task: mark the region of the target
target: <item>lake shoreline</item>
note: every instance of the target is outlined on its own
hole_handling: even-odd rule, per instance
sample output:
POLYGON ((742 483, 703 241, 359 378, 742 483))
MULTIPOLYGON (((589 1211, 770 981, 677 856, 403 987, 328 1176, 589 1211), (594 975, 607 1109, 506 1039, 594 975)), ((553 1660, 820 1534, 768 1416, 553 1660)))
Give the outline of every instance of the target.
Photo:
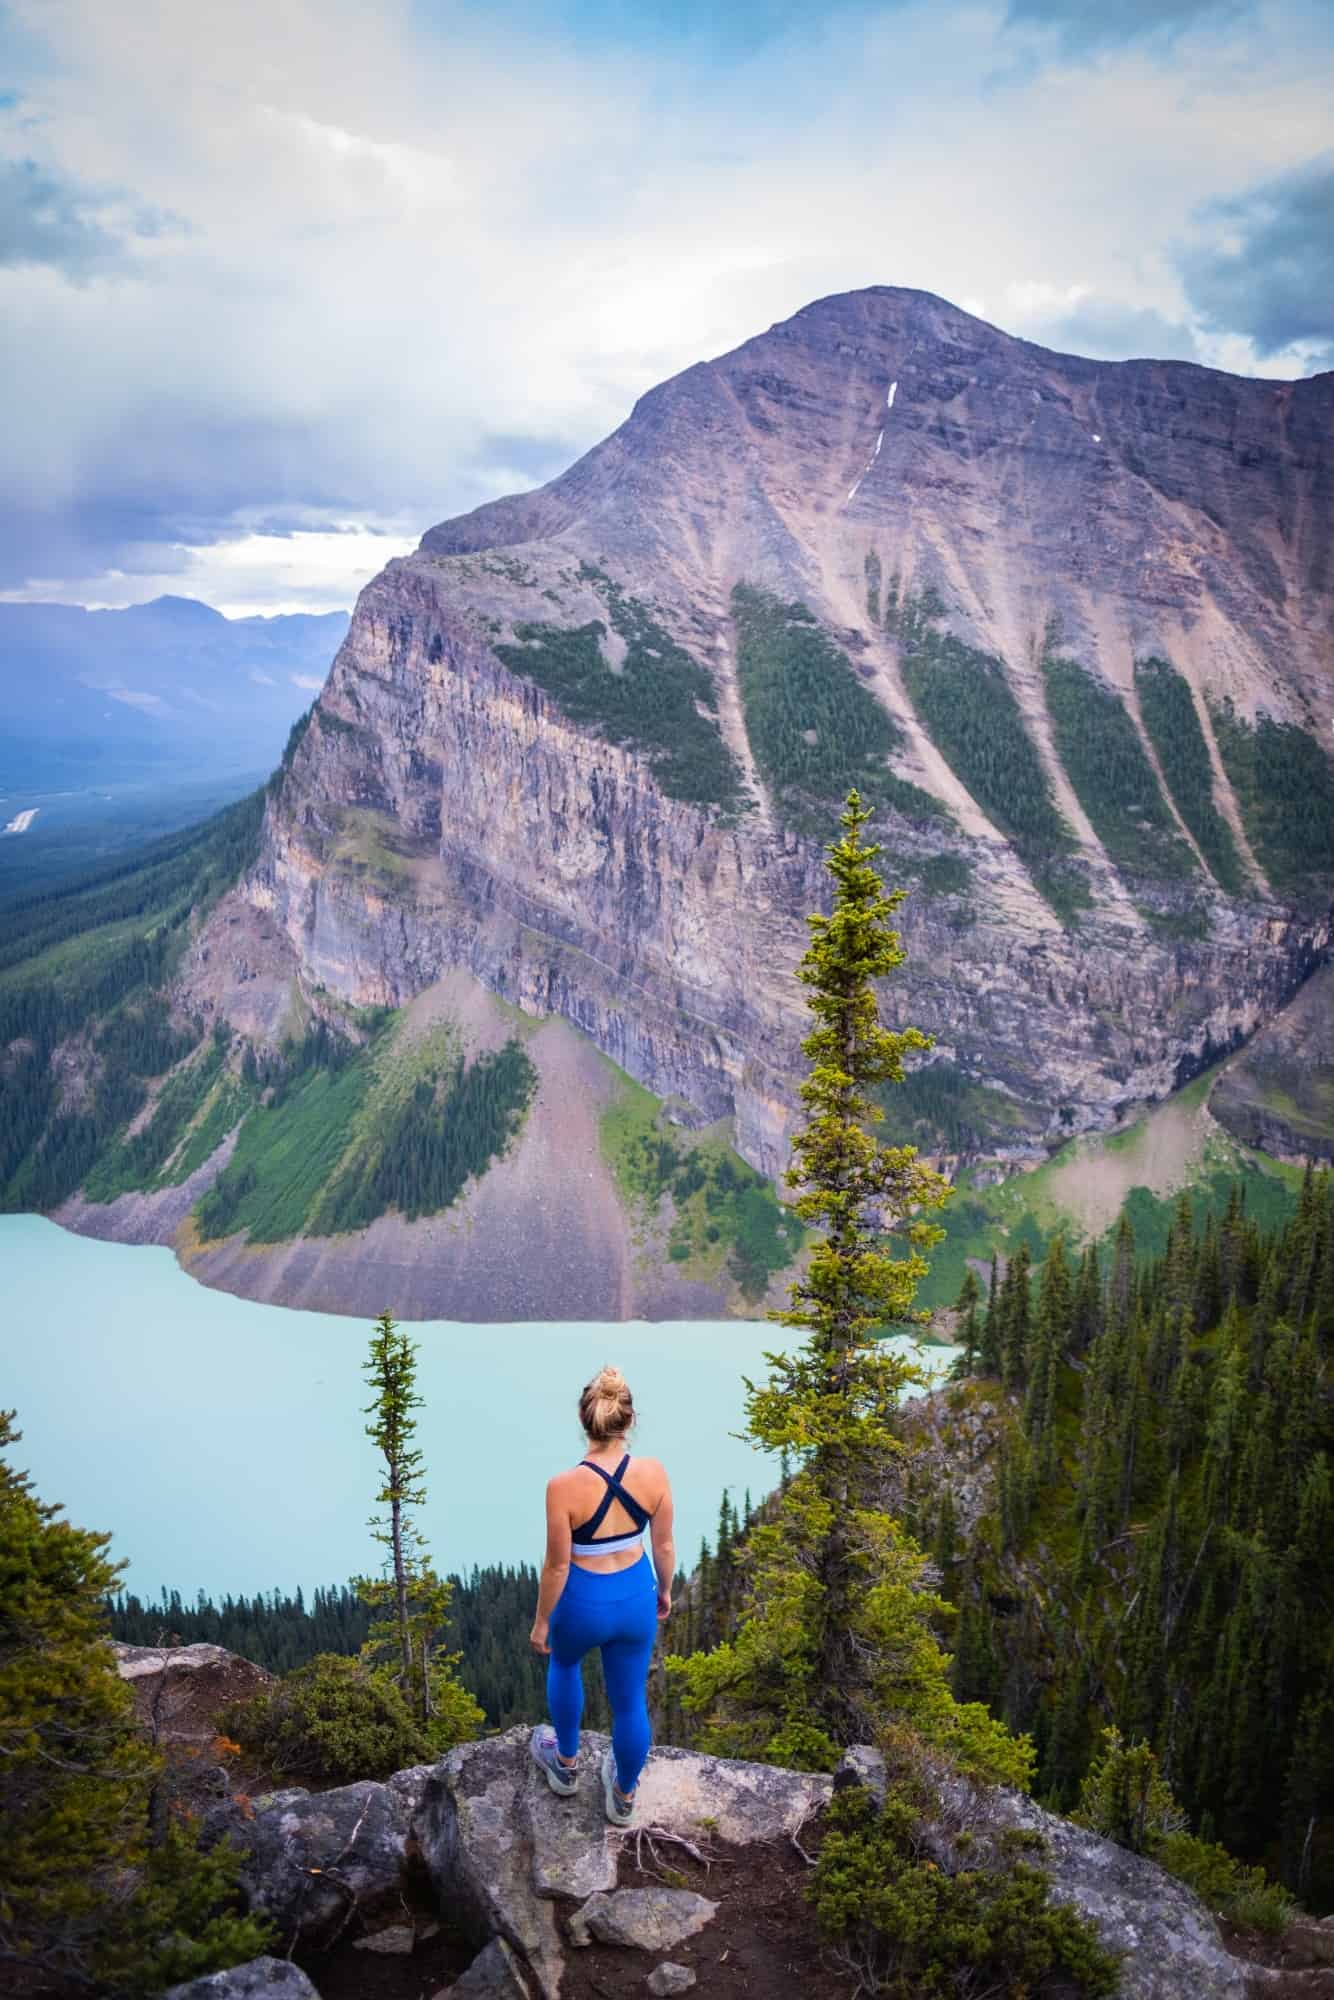
MULTIPOLYGON (((123 1586, 146 1598, 176 1577, 216 1598, 275 1587, 305 1590, 376 1566, 380 1557, 365 1528, 380 1475, 365 1433, 363 1366, 370 1320, 254 1303, 191 1281, 167 1248, 82 1237, 41 1216, 0 1216, 0 1260, 9 1308, 0 1334, 5 1406, 16 1406, 22 1439, 11 1461, 31 1473, 37 1493, 79 1525, 113 1533, 112 1556, 130 1561, 123 1586)), ((714 1531, 722 1492, 758 1497, 776 1482, 777 1463, 743 1442, 744 1377, 764 1376, 764 1355, 792 1345, 784 1330, 767 1322, 739 1320, 469 1323, 439 1320, 414 1324, 424 1405, 420 1427, 428 1494, 420 1525, 441 1571, 541 1559, 545 1479, 581 1453, 575 1407, 580 1386, 607 1360, 617 1361, 630 1379, 641 1415, 637 1448, 663 1458, 673 1472, 683 1564, 714 1531)), ((923 1356, 933 1378, 947 1364, 930 1349, 923 1356)))

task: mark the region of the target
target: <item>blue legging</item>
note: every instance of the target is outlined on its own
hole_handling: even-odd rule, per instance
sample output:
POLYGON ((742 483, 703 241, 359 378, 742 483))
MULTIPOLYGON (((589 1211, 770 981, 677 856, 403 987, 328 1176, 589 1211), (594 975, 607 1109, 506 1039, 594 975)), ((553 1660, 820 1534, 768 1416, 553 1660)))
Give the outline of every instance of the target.
POLYGON ((549 1624, 548 1704, 562 1756, 577 1755, 584 1694, 581 1666, 583 1657, 596 1646, 600 1648, 606 1687, 613 1717, 612 1740, 618 1786, 625 1795, 633 1791, 647 1758, 651 1739, 646 1696, 648 1671, 657 1631, 657 1589, 652 1564, 645 1556, 628 1568, 613 1572, 592 1571, 573 1564, 549 1624))

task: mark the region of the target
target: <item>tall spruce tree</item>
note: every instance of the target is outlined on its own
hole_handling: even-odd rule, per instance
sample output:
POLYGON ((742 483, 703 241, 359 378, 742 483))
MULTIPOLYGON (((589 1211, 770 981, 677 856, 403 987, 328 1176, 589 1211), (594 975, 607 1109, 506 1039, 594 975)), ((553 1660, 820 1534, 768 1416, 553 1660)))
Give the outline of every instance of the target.
POLYGON ((903 1392, 921 1373, 876 1338, 888 1325, 912 1321, 915 1287, 927 1268, 922 1252, 943 1233, 924 1214, 949 1198, 948 1182, 920 1162, 913 1147, 878 1145, 872 1129, 883 1115, 871 1092, 904 1079, 904 1055, 932 1044, 914 1027, 893 1032, 880 1026, 874 982, 888 977, 906 956, 889 921, 904 892, 885 893, 862 833, 869 816, 854 791, 842 816, 843 836, 827 852, 834 890, 832 914, 811 916, 812 941, 798 971, 815 1024, 802 1046, 811 1068, 800 1089, 808 1121, 794 1141, 789 1180, 798 1214, 820 1234, 787 1308, 770 1316, 807 1336, 796 1355, 772 1354, 767 1382, 747 1385, 747 1432, 763 1449, 786 1452, 797 1468, 771 1513, 752 1528, 745 1551, 746 1594, 733 1640, 672 1664, 686 1710, 704 1718, 704 1747, 809 1768, 829 1768, 845 1743, 874 1736, 892 1719, 908 1722, 975 1768, 1022 1779, 1028 1768, 1028 1745, 1014 1742, 976 1706, 959 1707, 948 1690, 948 1661, 932 1629, 950 1609, 924 1586, 925 1555, 880 1506, 889 1460, 901 1448, 894 1419, 903 1392), (903 1257, 890 1256, 886 1240, 897 1233, 908 1245, 903 1257))
POLYGON ((458 1653, 447 1653, 441 1648, 453 1594, 452 1585, 436 1573, 410 1510, 425 1503, 423 1455, 415 1443, 416 1411, 423 1402, 416 1390, 416 1349, 387 1310, 376 1322, 364 1371, 373 1393, 366 1433, 383 1458, 383 1480, 375 1500, 386 1512, 370 1517, 371 1534, 385 1549, 385 1576, 356 1578, 353 1585, 367 1606, 385 1614, 370 1626, 362 1657, 398 1687, 431 1746, 441 1750, 477 1734, 485 1718, 457 1675, 458 1653))

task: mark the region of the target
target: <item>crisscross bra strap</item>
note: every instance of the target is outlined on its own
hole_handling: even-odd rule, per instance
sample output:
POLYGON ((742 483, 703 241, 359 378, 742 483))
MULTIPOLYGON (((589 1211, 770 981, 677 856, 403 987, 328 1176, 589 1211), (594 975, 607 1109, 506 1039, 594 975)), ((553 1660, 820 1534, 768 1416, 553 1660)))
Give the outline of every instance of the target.
POLYGON ((618 1500, 635 1524, 635 1535, 627 1537, 623 1534, 603 1539, 625 1546, 642 1534, 652 1515, 620 1482, 630 1460, 628 1452, 613 1473, 587 1459, 580 1463, 597 1473, 606 1483, 607 1490, 593 1515, 572 1532, 572 1540, 581 1546, 592 1543, 614 1500, 618 1500))

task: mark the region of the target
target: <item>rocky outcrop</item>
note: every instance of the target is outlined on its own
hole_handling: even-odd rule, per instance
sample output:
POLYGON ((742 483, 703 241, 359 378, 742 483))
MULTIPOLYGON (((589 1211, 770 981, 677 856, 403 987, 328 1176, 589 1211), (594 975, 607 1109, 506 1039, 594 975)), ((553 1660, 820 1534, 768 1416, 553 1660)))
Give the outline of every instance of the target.
POLYGON ((1210 1094, 1210 1108, 1217 1121, 1242 1142, 1291 1161, 1334 1161, 1334 965, 1320 967, 1286 1010, 1260 1030, 1247 1047, 1229 1060, 1210 1094))
POLYGON ((264 1956, 228 1970, 215 1973, 175 1986, 166 1993, 165 2000, 319 2000, 319 1994, 307 1975, 290 1961, 269 1956, 264 1956))
MULTIPOLYGON (((442 1931, 471 1943, 474 1959, 450 1992, 469 2000, 558 2000, 565 1982, 580 1991, 684 1993, 721 1957, 756 1953, 758 1932, 781 1908, 789 1926, 774 1955, 749 1962, 779 1967, 803 1949, 813 1978, 822 1961, 803 1903, 807 1842, 818 1841, 818 1818, 835 1787, 859 1784, 883 1801, 888 1781, 884 1758, 867 1745, 849 1751, 834 1779, 659 1746, 642 1775, 633 1827, 613 1830, 604 1819, 598 1774, 608 1739, 592 1731, 582 1739, 579 1790, 573 1798, 554 1797, 529 1753, 529 1729, 520 1727, 450 1751, 439 1763, 315 1794, 299 1788, 217 1804, 204 1819, 205 1840, 232 1839, 242 1851, 239 1885, 247 1909, 273 1921, 276 1955, 175 1988, 170 2000, 310 2000, 316 1988, 287 1961, 293 1953, 314 1966, 335 1946, 355 1957, 407 1955, 442 1931), (670 1878, 674 1862, 694 1871, 697 1887, 670 1878), (597 1966, 603 1952, 616 1980, 604 1988, 597 1966)), ((921 1837, 943 1867, 956 1864, 958 1835, 966 1829, 974 1858, 1002 1853, 1005 1835, 1035 1835, 1054 1895, 1094 1921, 1106 1943, 1123 1955, 1121 2000, 1241 2000, 1266 1974, 1229 1956, 1207 1911, 1186 1887, 1157 1866, 1006 1791, 975 1787, 936 1771, 939 1811, 922 1825, 921 1837)), ((1318 1966, 1334 1957, 1325 1926, 1307 1923, 1292 1963, 1318 1966)))
MULTIPOLYGON (((1036 1837, 1040 1845, 1033 1858, 1051 1878, 1051 1897, 1095 1922, 1103 1943, 1121 1955, 1119 2000, 1192 2000, 1207 1993, 1211 2000, 1248 2000, 1249 1970, 1227 1952, 1215 1922, 1194 1892, 1155 1863, 1041 1808, 1020 1794, 992 1787, 983 1789, 946 1777, 941 1787, 941 1818, 924 1828, 923 1839, 942 1865, 957 1865, 956 1837, 964 1829, 971 1836, 970 1865, 1000 1859, 1002 1836, 1019 1831, 1036 1837)), ((880 1754, 863 1747, 837 1773, 835 1784, 865 1784, 882 1797, 886 1779, 880 1754)))
POLYGON ((273 1678, 267 1671, 218 1646, 200 1643, 176 1647, 150 1648, 117 1643, 112 1646, 118 1674, 131 1685, 137 1718, 153 1741, 163 1746, 182 1745, 204 1750, 218 1735, 218 1716, 233 1702, 248 1700, 263 1692, 273 1678))
MULTIPOLYGON (((525 1728, 451 1752, 425 1783, 415 1825, 416 1842, 441 1904, 469 1925, 478 1941, 500 1939, 509 1948, 503 1975, 512 1980, 516 1963, 541 2000, 558 2000, 568 1946, 585 1947, 593 1939, 654 1954, 674 1949, 726 1915, 726 1901, 680 1890, 616 1888, 627 1847, 636 1838, 605 1827, 594 1777, 606 1739, 587 1735, 580 1755, 584 1785, 574 1800, 555 1799, 529 1757, 525 1728)), ((1123 1955, 1122 2000, 1246 2000, 1248 1970, 1228 1954, 1210 1914, 1190 1890, 1155 1864, 1046 1812, 1018 1794, 945 1781, 940 1818, 922 1829, 946 1866, 961 1828, 972 1834, 974 1854, 1001 1853, 1001 1836, 1019 1830, 1037 1836, 1054 1897, 1094 1920, 1105 1942, 1123 1955)), ((828 1799, 832 1784, 863 1784, 882 1797, 886 1779, 883 1758, 865 1746, 851 1753, 835 1780, 664 1748, 655 1752, 642 1780, 636 1824, 647 1839, 689 1847, 788 1850, 828 1799)))
MULTIPOLYGON (((608 1739, 586 1732, 580 1750, 581 1790, 571 1799, 555 1799, 529 1755, 526 1727, 452 1751, 428 1779, 415 1822, 416 1845, 441 1902, 482 1941, 502 1937, 522 1962, 542 2000, 557 2000, 567 1944, 559 1907, 575 1903, 571 1943, 612 1935, 650 1951, 677 1944, 699 1927, 707 1899, 697 1895, 678 1901, 655 1894, 650 1901, 616 1886, 626 1835, 606 1825, 596 1776, 608 1739)), ((720 1841, 739 1847, 787 1841, 829 1796, 829 1779, 716 1759, 666 1747, 655 1752, 640 1784, 636 1823, 668 1841, 720 1841)))
POLYGON ((209 1840, 230 1839, 243 1853, 239 1882, 249 1909, 272 1920, 283 1951, 326 1949, 340 1938, 381 1928, 387 1915, 402 1918, 402 1882, 409 1851, 410 1828, 432 1768, 425 1765, 402 1770, 384 1782, 364 1781, 318 1793, 292 1788, 250 1799, 232 1799, 208 1814, 204 1829, 209 1840))

